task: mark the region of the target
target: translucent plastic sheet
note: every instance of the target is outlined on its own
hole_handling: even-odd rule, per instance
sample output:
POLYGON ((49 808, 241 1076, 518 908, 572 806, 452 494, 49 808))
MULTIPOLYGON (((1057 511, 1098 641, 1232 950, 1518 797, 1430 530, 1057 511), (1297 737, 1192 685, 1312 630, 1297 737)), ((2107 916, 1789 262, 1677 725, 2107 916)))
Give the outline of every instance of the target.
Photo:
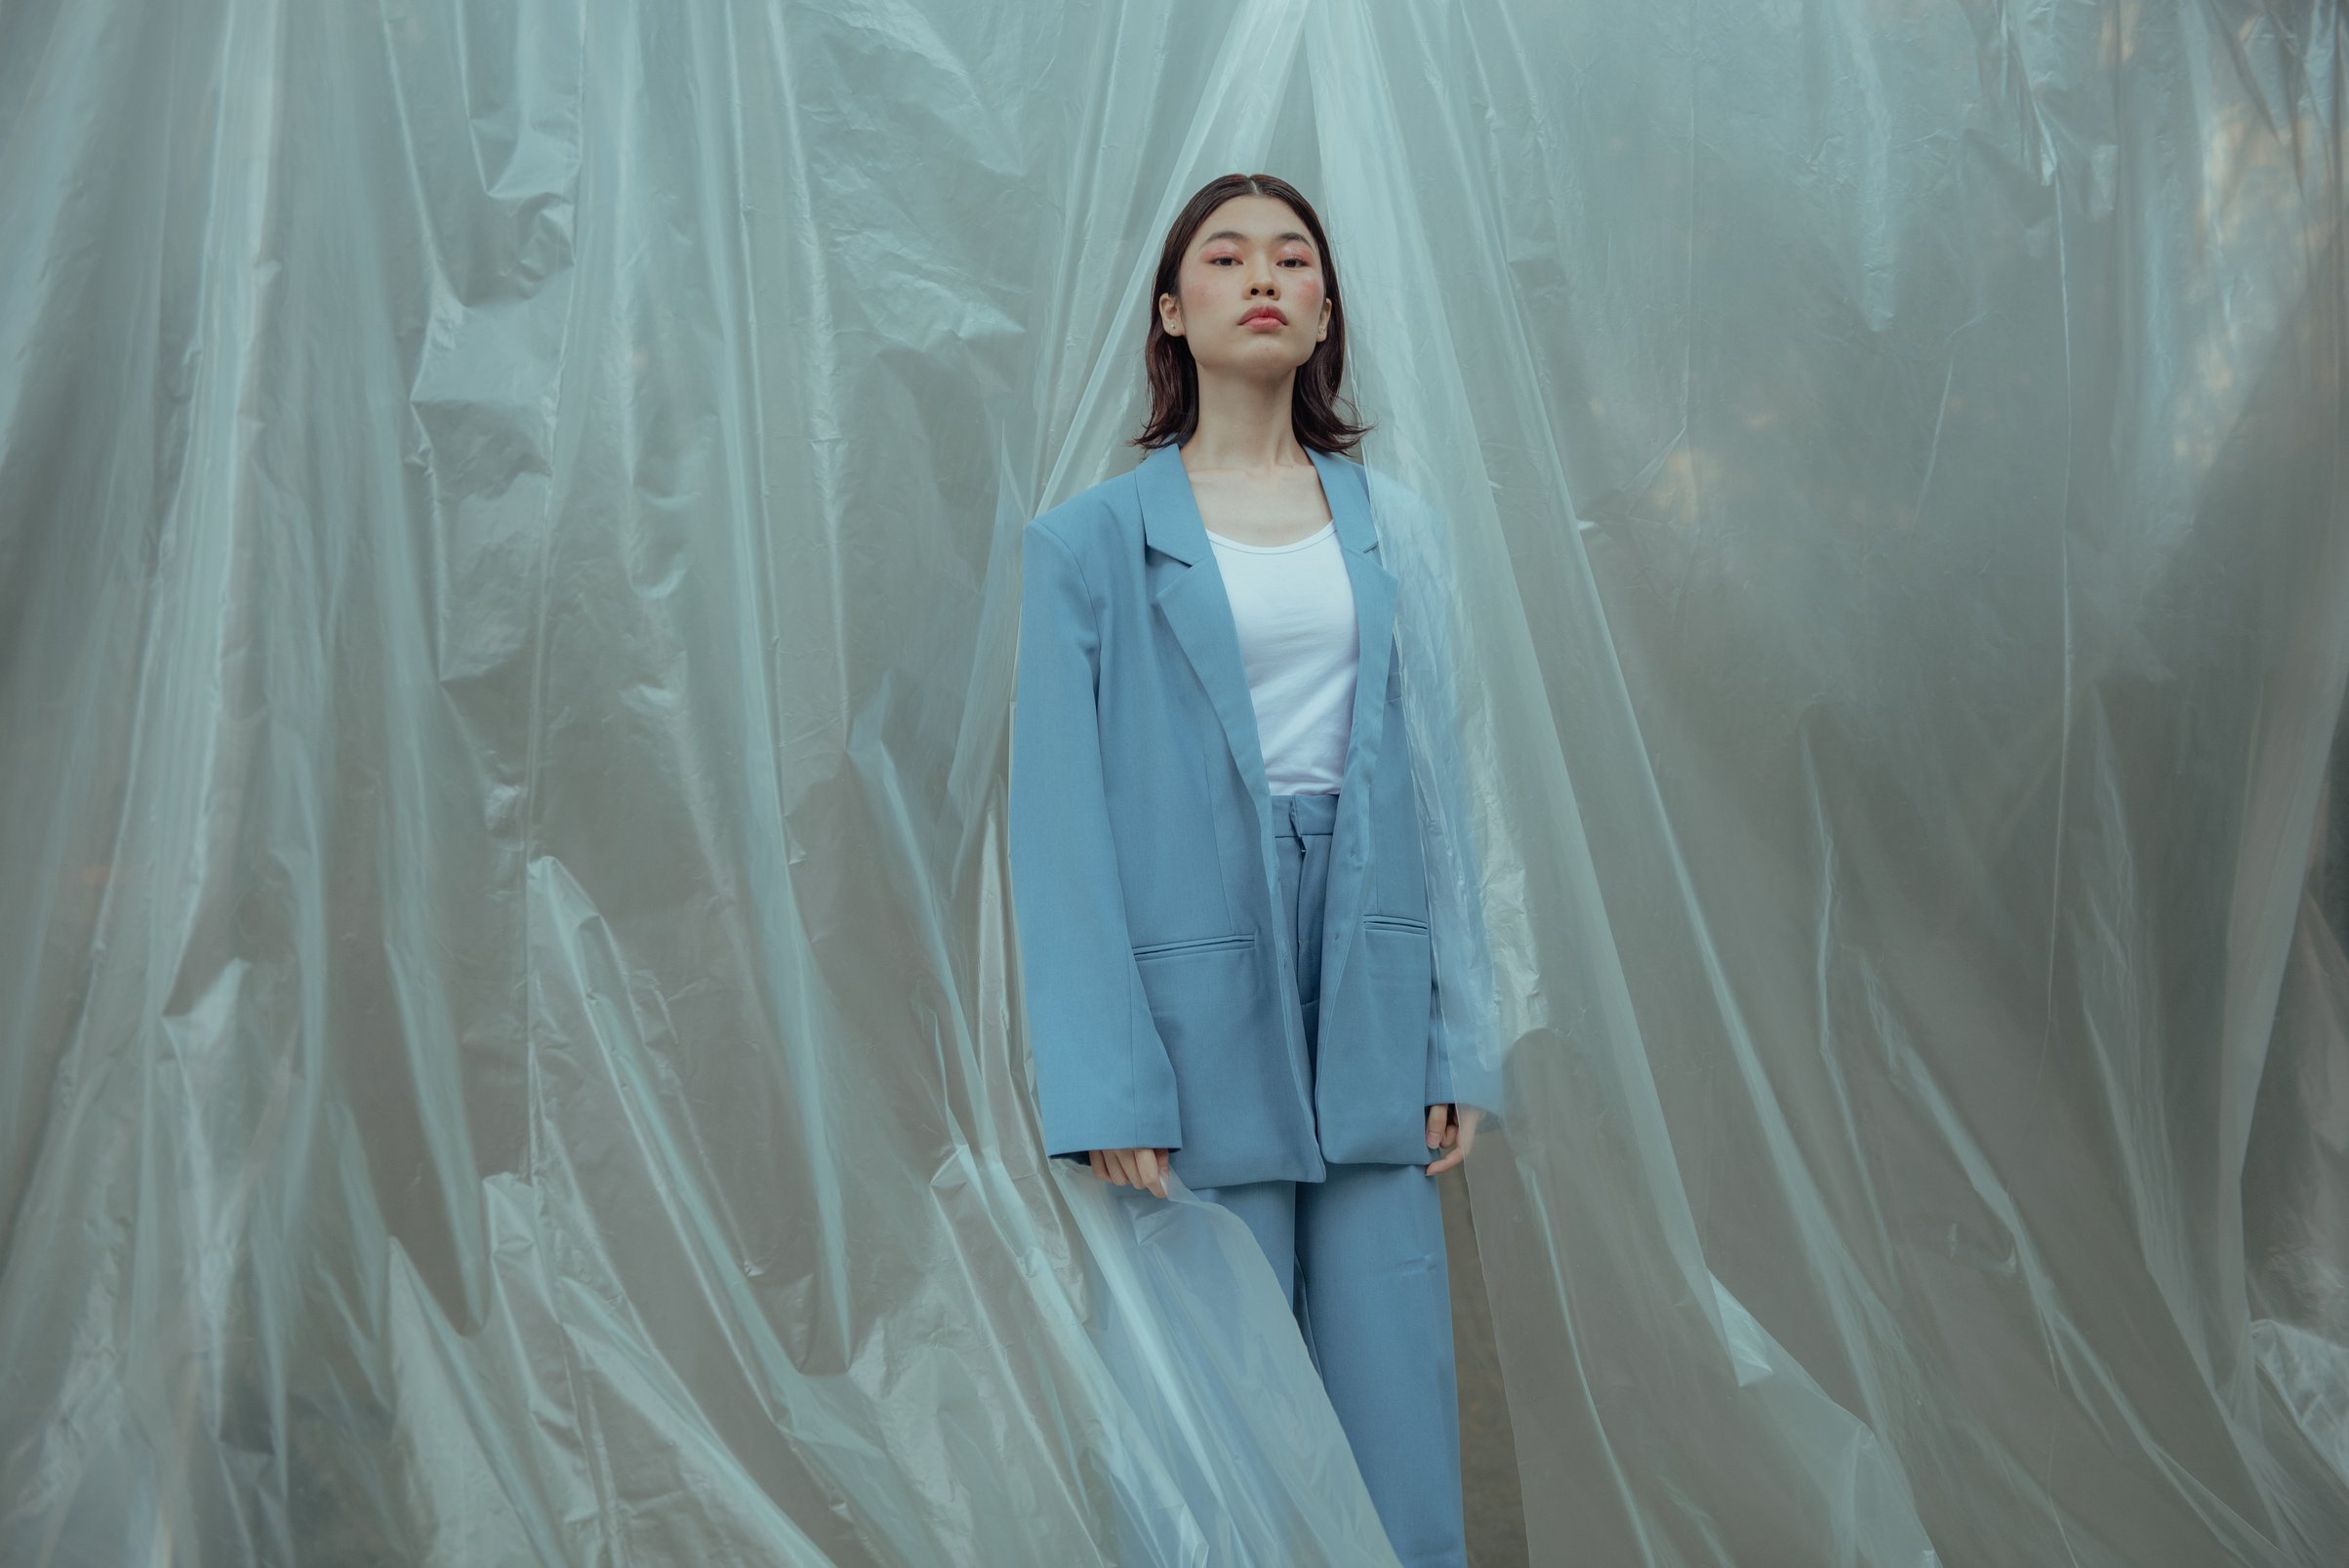
POLYGON ((1206 177, 1267 168, 1314 194, 1344 274, 1365 461, 1439 508, 1449 548, 1422 554, 1456 627, 1461 763, 1491 945, 1506 1117, 1465 1166, 1535 1564, 2338 1564, 2349 1552, 2349 799, 2331 767, 2349 660, 2341 13, 2331 4, 1663 3, 705 4, 5 0, 0 35, 0 1551, 4 1563, 1368 1563, 1391 1560, 1333 1417, 1238 1221, 1195 1199, 1114 1190, 1039 1156, 1020 1029, 1001 824, 1021 524, 1133 459, 1149 271, 1164 221, 1206 177))

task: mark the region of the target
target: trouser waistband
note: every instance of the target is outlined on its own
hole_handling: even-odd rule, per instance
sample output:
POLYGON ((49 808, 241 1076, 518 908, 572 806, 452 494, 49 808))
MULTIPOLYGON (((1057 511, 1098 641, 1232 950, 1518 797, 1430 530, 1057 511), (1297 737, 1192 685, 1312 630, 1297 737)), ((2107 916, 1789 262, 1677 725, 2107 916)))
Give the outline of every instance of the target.
POLYGON ((1274 828, 1276 837, 1297 838, 1312 835, 1328 835, 1333 831, 1339 796, 1336 792, 1306 792, 1302 793, 1275 793, 1271 795, 1274 828))

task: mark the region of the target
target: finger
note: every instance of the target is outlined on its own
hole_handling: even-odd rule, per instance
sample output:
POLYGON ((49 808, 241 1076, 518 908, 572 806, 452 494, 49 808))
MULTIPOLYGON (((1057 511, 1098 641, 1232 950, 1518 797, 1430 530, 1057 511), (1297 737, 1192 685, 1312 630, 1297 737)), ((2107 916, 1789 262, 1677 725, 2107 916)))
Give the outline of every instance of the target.
POLYGON ((1458 1148, 1430 1163, 1425 1169, 1428 1176, 1433 1177, 1457 1166, 1465 1156, 1467 1149, 1458 1148))
POLYGON ((1137 1149, 1137 1169, 1141 1179, 1141 1185, 1162 1198, 1166 1195, 1163 1175, 1163 1167, 1159 1151, 1154 1148, 1137 1149))
POLYGON ((1129 1186, 1138 1185, 1134 1163, 1134 1150, 1121 1148, 1110 1151, 1110 1157, 1115 1170, 1118 1183, 1129 1186))
POLYGON ((1441 1103, 1427 1106, 1426 1127, 1426 1142, 1430 1148, 1440 1146, 1445 1129, 1449 1121, 1449 1107, 1441 1103))

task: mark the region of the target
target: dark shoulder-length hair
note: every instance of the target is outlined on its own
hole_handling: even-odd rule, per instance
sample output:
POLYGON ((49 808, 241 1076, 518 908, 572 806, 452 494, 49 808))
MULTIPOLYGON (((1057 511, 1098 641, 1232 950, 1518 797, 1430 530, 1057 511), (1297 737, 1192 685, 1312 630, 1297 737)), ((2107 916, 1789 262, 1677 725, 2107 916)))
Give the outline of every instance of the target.
POLYGON ((1328 332, 1294 377, 1291 410, 1293 431, 1301 445, 1326 453, 1350 454, 1372 425, 1355 423, 1337 413, 1345 355, 1346 316, 1335 261, 1316 210, 1294 186, 1271 174, 1229 174, 1210 181, 1190 198, 1166 232, 1152 296, 1145 357, 1153 406, 1147 423, 1130 444, 1152 449, 1188 437, 1195 430, 1198 414, 1197 372, 1186 338, 1165 334, 1156 304, 1159 295, 1177 294, 1181 261, 1190 243, 1210 213, 1227 200, 1246 193, 1272 197, 1290 206, 1302 221, 1318 254, 1331 311, 1328 332))

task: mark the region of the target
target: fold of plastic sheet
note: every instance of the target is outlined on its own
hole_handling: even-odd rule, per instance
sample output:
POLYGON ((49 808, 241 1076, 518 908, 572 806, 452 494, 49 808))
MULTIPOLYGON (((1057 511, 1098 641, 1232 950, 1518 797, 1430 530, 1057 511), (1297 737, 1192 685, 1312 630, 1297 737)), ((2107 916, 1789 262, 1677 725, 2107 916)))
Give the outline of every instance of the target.
POLYGON ((1039 1156, 1014 986, 1001 822, 1021 525, 1131 459, 1151 268, 1163 223, 1206 177, 1269 168, 1315 196, 1342 273, 1365 462, 1430 510, 1380 517, 1445 657, 1405 669, 1412 733, 1456 736, 1438 873, 1484 914, 1493 991, 1462 1016, 1504 1105, 1465 1168, 1536 1564, 2328 1564, 2349 1555, 2349 812, 2330 781, 2349 662, 2341 15, 2329 3, 2132 7, 1303 0, 1095 6, 16 0, 0 28, 0 1561, 25 1563, 1373 1563, 1384 1541, 1309 1362, 1239 1223, 1210 1204, 1109 1188, 1039 1156))

